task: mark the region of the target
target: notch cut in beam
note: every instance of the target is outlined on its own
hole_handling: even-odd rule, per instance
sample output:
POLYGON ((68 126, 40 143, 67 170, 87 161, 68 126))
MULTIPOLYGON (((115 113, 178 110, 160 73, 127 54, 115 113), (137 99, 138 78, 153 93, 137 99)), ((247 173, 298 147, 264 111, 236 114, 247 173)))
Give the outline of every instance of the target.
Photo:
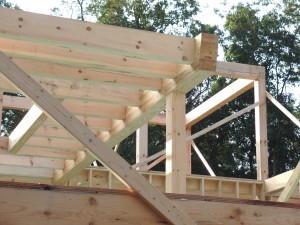
POLYGON ((47 118, 47 115, 35 105, 33 105, 30 110, 26 113, 24 117, 21 121, 9 136, 8 151, 9 153, 16 154, 24 145, 28 140, 40 126, 44 123, 47 118))
POLYGON ((108 146, 97 137, 71 113, 67 110, 41 86, 19 68, 6 56, 2 53, 0 53, 0 71, 3 78, 7 80, 10 84, 15 85, 17 89, 33 100, 47 114, 59 123, 86 147, 91 155, 92 156, 99 159, 103 163, 121 180, 128 185, 132 187, 135 191, 147 204, 168 221, 176 225, 196 224, 192 220, 163 194, 151 185, 150 186, 148 181, 134 170, 132 170, 130 165, 118 155, 113 152, 109 146, 108 146))

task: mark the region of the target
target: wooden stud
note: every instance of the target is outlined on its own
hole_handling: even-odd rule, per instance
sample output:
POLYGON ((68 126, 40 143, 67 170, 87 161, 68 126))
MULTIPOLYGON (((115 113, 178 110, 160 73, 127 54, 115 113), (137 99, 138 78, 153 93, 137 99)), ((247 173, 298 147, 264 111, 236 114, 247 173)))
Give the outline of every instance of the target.
POLYGON ((266 92, 265 73, 264 68, 261 68, 260 76, 257 81, 254 82, 254 88, 255 102, 262 102, 259 106, 255 108, 255 124, 256 146, 256 150, 257 172, 257 180, 263 180, 267 179, 269 175, 268 160, 268 154, 267 131, 267 123, 266 100, 266 92))
POLYGON ((300 161, 299 161, 291 176, 283 190, 280 195, 277 201, 280 202, 284 202, 288 201, 290 197, 294 191, 299 182, 300 178, 300 161))
POLYGON ((165 148, 164 150, 162 150, 148 157, 142 161, 131 166, 131 167, 135 169, 139 167, 147 165, 147 163, 154 160, 159 157, 160 157, 166 153, 166 152, 165 148))
MULTIPOLYGON (((145 160, 148 156, 148 125, 146 122, 141 128, 137 129, 136 134, 136 163, 138 163, 145 160)), ((142 166, 136 167, 137 170, 144 171, 146 170, 147 164, 144 166, 142 166)))
POLYGON ((16 154, 23 146, 29 139, 33 134, 44 122, 47 118, 47 116, 35 105, 33 105, 30 110, 29 110, 21 121, 9 136, 9 140, 8 151, 13 154, 16 154))
POLYGON ((182 194, 186 192, 186 154, 184 150, 185 148, 185 137, 186 133, 185 126, 185 94, 173 93, 167 96, 166 117, 167 121, 166 130, 166 192, 173 193, 182 193, 182 194))
MULTIPOLYGON (((168 221, 174 224, 195 224, 195 222, 176 206, 171 202, 159 191, 152 186, 149 185, 148 181, 134 170, 131 167, 126 161, 112 151, 111 148, 104 143, 97 137, 73 115, 67 110, 43 88, 29 76, 19 68, 8 58, 2 53, 0 53, 0 75, 22 92, 29 97, 43 110, 65 128, 88 149, 89 153, 86 157, 92 157, 100 159, 109 169, 115 173, 117 177, 125 183, 131 186, 135 191, 147 204, 168 221)), ((71 178, 77 170, 69 170, 71 178)), ((87 161, 83 160, 78 164, 83 164, 87 161)))

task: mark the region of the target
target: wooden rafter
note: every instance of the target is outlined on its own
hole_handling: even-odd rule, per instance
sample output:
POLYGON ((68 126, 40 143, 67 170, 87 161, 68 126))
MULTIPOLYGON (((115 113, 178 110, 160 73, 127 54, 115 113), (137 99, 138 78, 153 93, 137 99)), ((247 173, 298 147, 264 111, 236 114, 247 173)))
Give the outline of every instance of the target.
POLYGON ((29 97, 42 109, 50 116, 63 126, 88 149, 89 153, 86 157, 92 154, 93 157, 98 158, 122 180, 134 189, 137 194, 151 207, 168 221, 174 224, 195 224, 191 219, 174 204, 167 199, 163 194, 153 187, 149 185, 147 181, 128 165, 128 163, 112 151, 110 147, 109 147, 98 138, 72 114, 67 110, 43 88, 19 68, 8 58, 2 53, 0 55, 0 70, 2 77, 12 84, 16 86, 16 88, 29 97))

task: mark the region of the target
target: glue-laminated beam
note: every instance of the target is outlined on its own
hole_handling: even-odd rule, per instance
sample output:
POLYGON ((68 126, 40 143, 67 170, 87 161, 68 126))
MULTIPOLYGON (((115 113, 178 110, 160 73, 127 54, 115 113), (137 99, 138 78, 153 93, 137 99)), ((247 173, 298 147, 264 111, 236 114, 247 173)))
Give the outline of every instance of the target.
POLYGON ((192 62, 194 59, 194 39, 190 38, 159 34, 157 33, 106 25, 97 23, 91 23, 57 17, 43 15, 17 10, 12 10, 1 8, 0 13, 2 16, 0 23, 2 37, 30 42, 34 42, 47 45, 58 46, 88 51, 127 56, 144 59, 152 59, 171 62, 182 63, 192 62))
POLYGON ((129 164, 123 159, 112 151, 111 148, 104 143, 98 138, 84 125, 73 115, 67 110, 54 98, 44 89, 29 76, 20 69, 8 58, 2 53, 0 55, 0 68, 1 76, 34 101, 47 114, 53 118, 67 130, 84 145, 92 156, 99 159, 124 182, 131 186, 140 197, 152 208, 169 222, 175 224, 195 224, 195 222, 182 211, 173 203, 166 198, 162 193, 148 183, 148 181, 134 170, 132 170, 129 164))
POLYGON ((47 118, 47 116, 35 105, 33 105, 29 111, 26 114, 21 121, 9 136, 9 140, 8 149, 9 153, 16 154, 28 140, 33 134, 42 124, 47 118))

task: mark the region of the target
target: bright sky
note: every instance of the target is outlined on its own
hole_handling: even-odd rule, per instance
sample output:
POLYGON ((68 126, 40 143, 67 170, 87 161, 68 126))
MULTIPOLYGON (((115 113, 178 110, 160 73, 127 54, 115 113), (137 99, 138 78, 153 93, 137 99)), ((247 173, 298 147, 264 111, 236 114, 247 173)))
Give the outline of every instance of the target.
MULTIPOLYGON (((225 21, 221 19, 216 15, 215 14, 213 10, 215 8, 219 8, 223 10, 228 10, 229 9, 231 5, 235 5, 239 2, 245 3, 254 1, 252 0, 228 0, 226 1, 228 6, 227 9, 224 9, 224 6, 220 4, 225 0, 199 0, 200 4, 204 7, 201 8, 202 12, 201 11, 200 19, 202 23, 211 24, 215 24, 221 26, 222 26, 224 22, 225 21)), ((44 14, 50 14, 51 12, 51 8, 55 7, 59 7, 60 5, 61 0, 9 0, 9 2, 19 5, 22 10, 39 13, 44 14)), ((290 88, 290 91, 294 93, 295 98, 300 102, 300 90, 299 86, 294 88, 290 88)))

